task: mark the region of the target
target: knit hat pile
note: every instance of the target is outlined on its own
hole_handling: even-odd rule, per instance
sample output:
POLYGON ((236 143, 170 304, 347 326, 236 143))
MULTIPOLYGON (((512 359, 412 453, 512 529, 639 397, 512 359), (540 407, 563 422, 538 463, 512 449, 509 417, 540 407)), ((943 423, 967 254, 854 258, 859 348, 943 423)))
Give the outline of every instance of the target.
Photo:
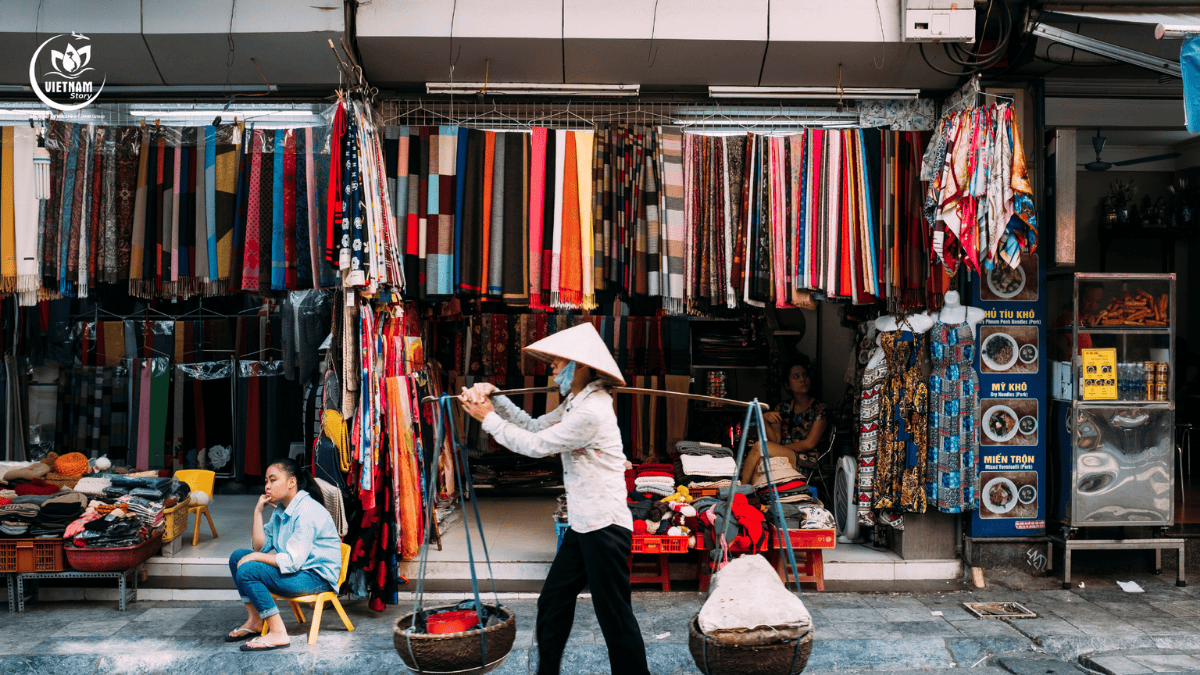
POLYGON ((69 477, 78 476, 82 476, 89 472, 89 466, 87 457, 81 453, 77 452, 73 452, 59 457, 54 465, 54 472, 69 477))
POLYGON ((61 490, 60 486, 49 483, 38 478, 34 478, 28 482, 16 486, 15 491, 18 495, 49 495, 57 493, 61 490))

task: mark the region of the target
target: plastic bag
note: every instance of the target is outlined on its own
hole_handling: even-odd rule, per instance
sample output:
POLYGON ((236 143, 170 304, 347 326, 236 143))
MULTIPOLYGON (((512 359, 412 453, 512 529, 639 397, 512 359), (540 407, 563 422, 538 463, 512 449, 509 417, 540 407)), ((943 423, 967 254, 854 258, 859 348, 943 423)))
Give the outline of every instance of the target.
POLYGON ((812 628, 811 616, 800 599, 785 587, 774 568, 760 555, 746 555, 732 561, 714 575, 708 599, 699 612, 698 621, 701 631, 707 635, 719 636, 723 633, 738 633, 763 628, 768 629, 766 639, 778 634, 774 641, 798 637, 812 628))

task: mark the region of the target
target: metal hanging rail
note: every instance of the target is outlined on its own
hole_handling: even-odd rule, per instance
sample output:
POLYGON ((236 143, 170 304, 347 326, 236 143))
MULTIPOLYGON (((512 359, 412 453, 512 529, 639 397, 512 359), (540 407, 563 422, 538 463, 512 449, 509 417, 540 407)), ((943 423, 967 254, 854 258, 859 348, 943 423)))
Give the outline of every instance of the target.
MULTIPOLYGON (((611 391, 618 393, 636 395, 661 396, 687 399, 743 407, 750 407, 754 403, 717 397, 679 392, 629 387, 614 387, 611 391)), ((502 390, 492 393, 488 396, 553 393, 559 391, 558 387, 540 387, 502 390)), ((438 401, 440 397, 434 396, 427 396, 422 399, 422 403, 433 403, 438 401)), ((758 406, 764 410, 769 410, 769 405, 759 402, 758 406)), ((449 397, 461 400, 461 395, 449 397)))

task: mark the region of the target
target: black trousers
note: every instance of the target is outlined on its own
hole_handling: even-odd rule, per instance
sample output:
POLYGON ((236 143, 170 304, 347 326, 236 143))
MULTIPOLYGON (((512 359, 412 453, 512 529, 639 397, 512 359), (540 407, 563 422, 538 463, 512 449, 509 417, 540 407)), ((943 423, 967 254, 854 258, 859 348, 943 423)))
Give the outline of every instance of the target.
POLYGON ((586 587, 590 588, 594 609, 607 645, 613 675, 649 675, 645 646, 636 618, 632 612, 628 561, 632 540, 632 531, 616 525, 612 525, 583 535, 568 529, 539 596, 536 629, 539 653, 538 675, 558 675, 562 656, 572 628, 578 595, 586 587))

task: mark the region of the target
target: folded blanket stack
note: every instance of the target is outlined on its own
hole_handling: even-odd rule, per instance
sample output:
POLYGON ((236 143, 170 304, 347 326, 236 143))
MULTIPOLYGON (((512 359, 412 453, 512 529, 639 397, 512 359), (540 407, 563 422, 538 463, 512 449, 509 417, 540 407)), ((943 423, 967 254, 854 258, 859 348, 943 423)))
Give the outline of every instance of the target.
POLYGON ((47 537, 62 538, 68 526, 82 515, 88 504, 87 495, 74 491, 67 490, 55 495, 43 502, 38 516, 29 529, 29 537, 47 537))
POLYGON ((8 536, 26 536, 31 525, 37 518, 41 509, 40 505, 32 503, 14 503, 0 506, 0 534, 8 536))
POLYGON ((731 449, 719 445, 690 441, 681 441, 676 444, 676 449, 679 454, 673 466, 677 482, 689 488, 727 487, 732 484, 732 478, 736 472, 736 463, 731 449))

